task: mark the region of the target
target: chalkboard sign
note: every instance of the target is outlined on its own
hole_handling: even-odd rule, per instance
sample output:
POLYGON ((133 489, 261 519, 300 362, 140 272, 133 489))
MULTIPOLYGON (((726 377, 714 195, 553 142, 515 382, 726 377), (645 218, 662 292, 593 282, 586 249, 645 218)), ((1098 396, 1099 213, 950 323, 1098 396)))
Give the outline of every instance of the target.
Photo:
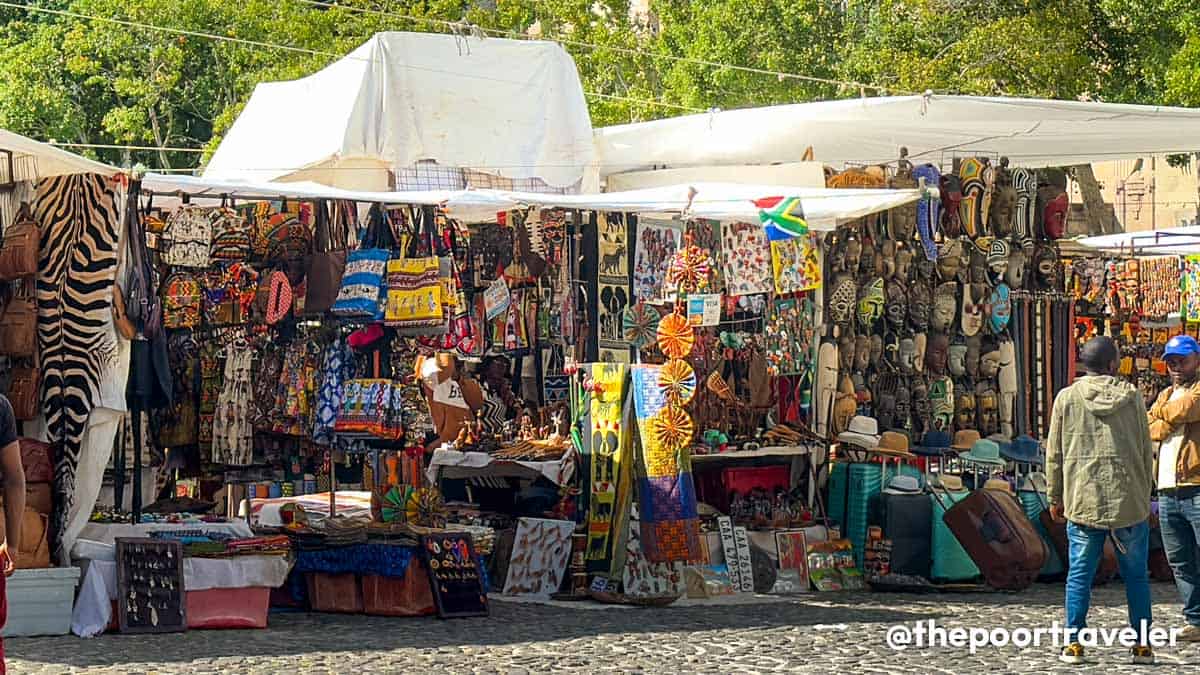
POLYGON ((422 556, 428 571, 438 618, 451 618, 485 616, 489 614, 487 597, 473 549, 471 535, 467 533, 441 533, 422 536, 420 540, 422 556))
POLYGON ((187 627, 184 588, 182 544, 178 541, 144 538, 116 538, 116 551, 118 594, 116 599, 120 633, 163 633, 184 631, 187 627))

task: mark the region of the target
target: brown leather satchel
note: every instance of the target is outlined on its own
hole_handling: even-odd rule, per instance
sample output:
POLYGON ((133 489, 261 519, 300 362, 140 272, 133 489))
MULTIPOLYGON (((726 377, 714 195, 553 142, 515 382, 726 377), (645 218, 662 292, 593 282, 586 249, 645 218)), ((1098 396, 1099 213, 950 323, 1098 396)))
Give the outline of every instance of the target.
POLYGON ((335 202, 329 205, 319 201, 316 205, 316 228, 313 244, 313 251, 308 263, 301 313, 308 315, 320 315, 331 309, 339 291, 346 264, 348 232, 356 217, 354 204, 349 202, 335 202), (334 210, 331 214, 328 210, 329 206, 334 210))
POLYGON ((36 362, 31 366, 19 366, 11 368, 11 381, 8 396, 16 420, 23 421, 35 419, 40 413, 40 397, 41 375, 40 368, 36 362))
POLYGON ((37 347, 37 305, 31 280, 27 278, 20 291, 13 293, 0 314, 0 354, 21 358, 33 357, 37 347))
POLYGON ((40 233, 37 223, 31 217, 28 204, 22 204, 15 221, 3 230, 3 242, 0 246, 0 281, 8 281, 32 275, 37 272, 40 233))

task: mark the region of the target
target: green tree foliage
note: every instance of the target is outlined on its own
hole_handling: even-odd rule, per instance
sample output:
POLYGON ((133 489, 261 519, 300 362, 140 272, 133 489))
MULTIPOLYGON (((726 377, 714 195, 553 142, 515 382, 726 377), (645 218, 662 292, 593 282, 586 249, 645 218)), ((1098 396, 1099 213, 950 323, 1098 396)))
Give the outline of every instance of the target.
MULTIPOLYGON (((451 22, 469 22, 496 37, 539 37, 561 41, 578 64, 596 127, 690 112, 874 94, 926 91, 1188 105, 1200 105, 1200 4, 1187 0, 650 0, 650 14, 630 13, 628 1, 614 0, 43 0, 30 0, 28 6, 68 12, 55 15, 0 5, 0 126, 38 138, 73 143, 214 149, 259 82, 298 77, 316 71, 382 30, 451 31, 451 22), (85 18, 97 17, 279 45, 273 48, 85 18), (778 76, 758 71, 777 71, 806 77, 778 76)), ((115 163, 140 161, 157 168, 190 168, 202 161, 202 154, 165 151, 92 150, 87 153, 115 163)))

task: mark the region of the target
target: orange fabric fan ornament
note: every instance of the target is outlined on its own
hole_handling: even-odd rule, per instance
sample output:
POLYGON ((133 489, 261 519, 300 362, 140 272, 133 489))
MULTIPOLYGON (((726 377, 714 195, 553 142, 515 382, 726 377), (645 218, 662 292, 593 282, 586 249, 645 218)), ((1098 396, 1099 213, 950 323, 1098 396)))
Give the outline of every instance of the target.
POLYGON ((657 339, 658 345, 664 355, 671 359, 682 359, 691 353, 695 340, 694 330, 686 316, 677 312, 673 312, 664 317, 659 323, 657 331, 657 339))
POLYGON ((692 293, 704 289, 708 286, 711 267, 711 258, 708 251, 698 246, 689 244, 675 253, 672 258, 666 276, 666 283, 686 293, 692 293))
POLYGON ((658 383, 667 402, 676 405, 685 405, 693 399, 697 385, 697 378, 694 370, 688 362, 678 359, 672 359, 665 364, 659 372, 658 383))
POLYGON ((649 420, 650 430, 654 438, 666 451, 678 451, 686 448, 693 438, 695 429, 693 420, 687 412, 676 406, 666 406, 649 420))

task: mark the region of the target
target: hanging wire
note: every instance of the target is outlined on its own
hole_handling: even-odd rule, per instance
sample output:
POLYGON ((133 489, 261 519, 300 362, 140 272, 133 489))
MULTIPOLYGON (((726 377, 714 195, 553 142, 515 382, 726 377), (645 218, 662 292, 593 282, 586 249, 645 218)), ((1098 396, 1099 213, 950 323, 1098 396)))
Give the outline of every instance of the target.
MULTIPOLYGON (((201 38, 254 47, 271 48, 296 53, 340 59, 349 58, 366 62, 374 62, 374 59, 366 58, 335 52, 234 37, 184 29, 174 28, 108 17, 103 17, 66 10, 58 10, 15 3, 4 0, 0 0, 0 6, 31 12, 106 23, 132 28, 145 29, 180 36, 201 38)), ((478 80, 520 85, 526 83, 512 80, 506 80, 397 62, 389 64, 398 67, 478 80)), ((699 113, 706 110, 666 102, 585 91, 586 95, 594 96, 699 113)))

